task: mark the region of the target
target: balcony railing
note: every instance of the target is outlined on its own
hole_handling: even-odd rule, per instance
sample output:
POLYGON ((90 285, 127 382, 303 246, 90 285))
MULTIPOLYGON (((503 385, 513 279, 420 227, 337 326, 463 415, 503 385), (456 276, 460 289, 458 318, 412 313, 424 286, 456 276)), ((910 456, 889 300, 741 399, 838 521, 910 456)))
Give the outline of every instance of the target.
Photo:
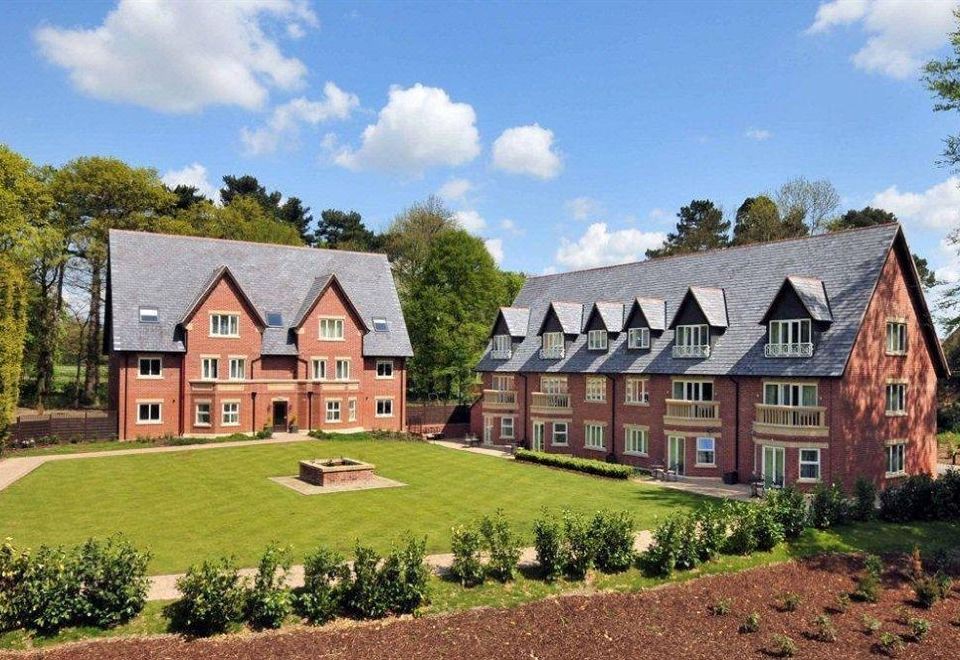
POLYGON ((772 358, 800 358, 811 357, 813 354, 813 344, 808 341, 803 343, 772 344, 766 344, 764 350, 765 357, 772 358))
POLYGON ((707 358, 710 354, 710 345, 675 345, 672 349, 672 354, 674 358, 707 358))
POLYGON ((828 428, 826 424, 826 408, 816 406, 791 406, 764 404, 756 404, 756 419, 753 430, 763 433, 783 433, 819 436, 828 434, 828 428))
POLYGON ((548 411, 570 411, 570 394, 566 392, 562 393, 551 393, 535 392, 531 394, 531 409, 538 409, 548 411))
POLYGON ((509 360, 512 356, 512 350, 508 348, 509 349, 491 349, 490 355, 492 359, 503 360, 509 360))
POLYGON ((719 423, 719 401, 694 401, 671 399, 666 399, 666 413, 664 417, 665 423, 670 423, 686 425, 707 425, 719 423))
POLYGON ((562 359, 565 354, 564 346, 553 346, 555 347, 541 348, 539 353, 540 359, 562 359))
POLYGON ((512 409, 516 407, 517 399, 517 392, 510 390, 496 390, 486 389, 483 393, 483 407, 489 409, 512 409))

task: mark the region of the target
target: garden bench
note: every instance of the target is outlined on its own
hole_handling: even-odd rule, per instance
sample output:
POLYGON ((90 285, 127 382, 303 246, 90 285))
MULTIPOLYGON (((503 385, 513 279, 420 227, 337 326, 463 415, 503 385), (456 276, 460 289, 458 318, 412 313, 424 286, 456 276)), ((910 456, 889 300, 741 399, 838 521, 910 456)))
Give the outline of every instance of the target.
POLYGON ((478 447, 481 443, 481 439, 475 436, 469 435, 464 438, 465 444, 469 447, 478 447))

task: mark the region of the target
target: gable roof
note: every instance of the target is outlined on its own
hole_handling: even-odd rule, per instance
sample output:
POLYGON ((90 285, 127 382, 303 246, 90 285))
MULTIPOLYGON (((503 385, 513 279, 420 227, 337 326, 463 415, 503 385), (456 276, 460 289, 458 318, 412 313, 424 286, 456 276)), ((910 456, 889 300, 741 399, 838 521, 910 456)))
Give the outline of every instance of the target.
POLYGON ((672 330, 677 324, 679 315, 689 300, 693 301, 703 313, 708 325, 715 327, 727 328, 728 324, 726 302, 723 289, 714 287, 691 286, 678 306, 670 326, 672 330))
POLYGON ((521 307, 499 307, 498 315, 491 330, 491 335, 498 321, 502 318, 511 337, 522 337, 527 334, 529 319, 529 309, 521 307))
POLYGON ((628 322, 630 317, 634 312, 634 310, 639 311, 643 316, 650 330, 658 331, 662 331, 666 329, 666 308, 664 300, 653 298, 637 297, 629 308, 626 316, 624 320, 624 325, 628 322))
POLYGON ((337 287, 343 295, 347 305, 358 319, 363 332, 368 332, 370 328, 344 291, 335 274, 327 274, 315 278, 293 322, 292 329, 299 330, 326 291, 333 286, 337 287))
POLYGON ((805 277, 790 275, 784 281, 760 322, 766 323, 785 287, 790 287, 794 291, 811 318, 816 321, 827 322, 832 322, 833 318, 830 308, 829 302, 823 281, 817 278, 805 277))
POLYGON ((585 326, 588 326, 592 318, 595 314, 599 316, 607 332, 614 333, 619 333, 623 330, 624 316, 623 312, 624 306, 622 303, 616 302, 598 301, 593 306, 585 321, 585 326))
MULTIPOLYGON (((582 327, 583 304, 564 301, 553 301, 549 303, 549 308, 556 317, 564 334, 573 335, 580 334, 582 327)), ((539 326, 538 335, 543 333, 544 325, 549 317, 549 313, 545 313, 539 326)))
POLYGON ((208 280, 200 290, 194 301, 186 310, 179 322, 182 326, 188 324, 198 309, 222 279, 229 279, 234 285, 243 300, 252 312, 255 319, 262 328, 268 325, 264 317, 251 301, 242 286, 227 266, 223 265, 215 269, 208 280))
MULTIPOLYGON (((210 273, 211 266, 221 264, 262 320, 267 312, 280 313, 286 325, 296 318, 319 278, 332 273, 363 321, 369 325, 374 317, 385 317, 389 328, 388 332, 367 332, 363 339, 363 355, 403 357, 413 354, 389 264, 386 255, 117 230, 111 230, 109 238, 108 348, 119 351, 183 352, 185 348, 179 323, 196 303, 199 293, 210 286, 215 276, 210 273), (138 311, 139 306, 157 307, 161 322, 153 324, 139 324, 138 311)), ((263 329, 263 354, 297 355, 297 346, 288 326, 263 329)))
MULTIPOLYGON (((786 377, 841 376, 891 247, 906 244, 898 225, 891 224, 775 242, 751 245, 527 279, 513 304, 530 308, 531 328, 539 328, 552 301, 560 299, 591 306, 597 300, 621 301, 630 305, 638 296, 663 299, 671 319, 690 287, 722 288, 728 329, 716 341, 707 360, 689 360, 672 358, 673 330, 667 329, 648 352, 626 351, 626 333, 612 341, 608 353, 589 352, 584 334, 570 344, 561 360, 546 360, 539 358, 539 337, 530 334, 517 344, 510 360, 492 360, 486 353, 476 368, 481 371, 597 373, 652 373, 706 375, 766 375, 786 377), (766 328, 758 322, 787 277, 797 273, 819 278, 830 295, 829 304, 834 321, 821 335, 813 357, 801 359, 765 359, 766 328)), ((917 289, 917 307, 925 333, 935 337, 922 293, 917 289)))

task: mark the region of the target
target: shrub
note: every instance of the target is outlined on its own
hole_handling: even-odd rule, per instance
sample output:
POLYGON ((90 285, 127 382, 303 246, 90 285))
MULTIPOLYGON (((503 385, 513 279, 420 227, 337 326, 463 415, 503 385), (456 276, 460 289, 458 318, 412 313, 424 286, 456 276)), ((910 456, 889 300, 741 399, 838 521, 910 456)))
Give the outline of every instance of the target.
POLYGON ((729 517, 729 508, 725 503, 700 507, 694 514, 694 519, 699 535, 699 557, 701 561, 708 561, 716 557, 721 551, 726 540, 729 517))
POLYGON ((775 513, 770 507, 756 507, 752 513, 753 521, 753 529, 756 548, 761 551, 767 551, 771 550, 784 540, 784 528, 775 515, 775 513))
POLYGON ((348 586, 345 598, 346 609, 352 614, 360 618, 382 618, 390 610, 380 577, 378 567, 382 557, 372 549, 358 544, 355 550, 352 576, 348 586))
POLYGON ((710 607, 711 613, 715 616, 723 616, 729 614, 732 607, 731 599, 721 599, 710 607))
POLYGON ((480 523, 480 532, 483 538, 485 547, 489 555, 489 561, 488 570, 493 577, 502 582, 513 580, 522 550, 519 537, 513 533, 508 522, 504 516, 502 510, 498 510, 493 517, 484 516, 480 523))
POLYGON ((400 614, 412 613, 423 603, 427 601, 428 593, 428 570, 424 562, 426 554, 426 539, 410 536, 399 546, 393 548, 386 558, 378 576, 381 583, 381 589, 386 607, 389 611, 400 614))
POLYGON ((596 545, 592 536, 590 527, 581 515, 565 511, 563 516, 565 541, 564 548, 564 570, 571 579, 582 580, 594 563, 596 545))
POLYGON ((857 579, 857 585, 854 591, 851 595, 854 600, 873 603, 877 602, 881 586, 880 581, 883 566, 880 558, 875 555, 867 555, 864 562, 865 566, 864 571, 857 579))
POLYGON ((102 628, 108 628, 127 622, 139 614, 145 605, 149 584, 147 569, 150 558, 149 553, 140 552, 128 541, 119 535, 110 537, 103 543, 91 538, 79 547, 76 567, 78 572, 77 578, 81 584, 80 607, 83 611, 78 613, 84 622, 102 628))
POLYGON ((465 587, 472 587, 483 583, 486 575, 480 554, 483 540, 480 533, 476 528, 460 525, 452 529, 451 536, 451 545, 453 557, 451 568, 451 574, 465 587))
POLYGON ((596 543, 595 563, 598 569, 605 572, 621 572, 627 570, 633 564, 635 556, 634 549, 634 522, 632 516, 626 511, 615 512, 601 511, 594 516, 591 525, 591 533, 596 543))
POLYGON ((875 506, 877 494, 877 488, 873 482, 863 477, 859 477, 856 481, 854 487, 854 502, 851 511, 851 516, 853 520, 860 521, 865 521, 872 520, 876 514, 876 510, 875 506))
POLYGON ((539 518, 534 522, 534 545, 537 558, 543 578, 550 582, 554 581, 562 575, 564 563, 564 542, 562 525, 555 516, 543 512, 539 518))
POLYGON ((314 553, 306 557, 304 563, 304 585, 298 591, 295 603, 299 614, 313 624, 323 624, 333 619, 341 607, 344 593, 349 583, 350 570, 341 554, 319 547, 314 553))
POLYGON ((789 540, 797 539, 802 533, 807 523, 807 505, 803 493, 792 487, 767 491, 764 498, 764 506, 769 508, 783 529, 784 537, 789 540))
POLYGON ((81 596, 82 584, 79 578, 78 564, 79 560, 78 551, 57 547, 42 546, 24 565, 20 583, 14 595, 16 612, 21 626, 48 634, 77 621, 84 611, 81 596))
POLYGON ((892 522, 906 522, 933 518, 936 513, 934 502, 935 481, 928 475, 915 475, 907 478, 898 486, 885 489, 881 494, 880 517, 884 520, 892 522))
POLYGON ((846 593, 838 593, 835 598, 833 609, 838 613, 845 613, 849 608, 851 600, 850 595, 846 593))
POLYGON ((174 629, 196 636, 205 636, 226 632, 231 624, 241 618, 244 599, 243 586, 236 567, 231 559, 222 558, 216 561, 205 561, 198 566, 190 566, 185 575, 177 580, 177 585, 182 597, 173 604, 170 612, 171 622, 174 629))
POLYGON ((794 592, 786 592, 780 596, 780 609, 785 612, 793 612, 797 610, 802 601, 800 595, 794 592))
POLYGON ((796 645, 791 637, 781 634, 773 635, 772 644, 772 652, 777 657, 793 657, 797 651, 796 645))
MULTIPOLYGON (((960 520, 960 471, 950 470, 937 478, 933 495, 934 516, 939 519, 946 520, 960 520)), ((955 450, 960 451, 960 447, 955 450)))
POLYGON ((741 624, 739 628, 739 632, 744 634, 755 633, 759 631, 761 618, 758 612, 751 612, 741 624))
POLYGON ((907 624, 910 629, 915 641, 919 643, 927 636, 931 628, 931 624, 928 620, 921 618, 910 618, 907 624))
POLYGON ((723 550, 725 554, 748 555, 757 549, 755 505, 744 504, 736 508, 730 527, 730 533, 725 542, 723 550))
POLYGON ((837 637, 837 630, 829 616, 822 614, 816 617, 813 621, 813 630, 811 637, 819 641, 832 643, 836 641, 837 637))
POLYGON ((864 613, 862 620, 864 631, 867 635, 872 635, 879 631, 882 625, 880 620, 864 613))
POLYGON ((641 555, 640 562, 645 572, 651 575, 668 576, 677 568, 677 558, 680 551, 681 540, 679 531, 682 514, 676 514, 668 517, 655 528, 652 534, 652 542, 641 555))
POLYGON ((578 458, 564 455, 533 451, 517 448, 514 452, 515 459, 520 461, 531 462, 554 467, 583 472, 597 476, 607 477, 617 479, 629 479, 633 474, 633 468, 629 466, 609 463, 595 460, 578 458))
POLYGON ((678 545, 676 559, 676 568, 682 570, 691 570, 700 564, 703 551, 701 547, 701 539, 696 519, 692 515, 684 514, 679 517, 677 524, 678 545))
POLYGON ((254 579, 253 585, 246 595, 246 607, 245 614, 247 622, 255 629, 275 629, 280 627, 291 609, 291 594, 286 585, 286 580, 291 564, 289 549, 280 547, 276 544, 270 544, 259 561, 258 571, 254 579))
POLYGON ((849 519, 849 504, 841 486, 837 483, 827 485, 822 483, 815 486, 809 512, 810 525, 818 529, 825 529, 845 524, 849 519))
POLYGON ((24 577, 27 572, 31 557, 27 551, 18 549, 11 544, 10 539, 6 539, 0 546, 0 632, 16 628, 21 625, 21 602, 20 593, 24 586, 24 577))
POLYGON ((940 600, 947 597, 952 586, 952 582, 950 578, 944 574, 939 572, 933 576, 924 575, 914 579, 912 583, 918 605, 926 609, 932 608, 935 603, 940 600))
POLYGON ((888 632, 881 632, 877 644, 877 651, 890 657, 894 657, 904 650, 905 646, 903 640, 899 634, 888 632))

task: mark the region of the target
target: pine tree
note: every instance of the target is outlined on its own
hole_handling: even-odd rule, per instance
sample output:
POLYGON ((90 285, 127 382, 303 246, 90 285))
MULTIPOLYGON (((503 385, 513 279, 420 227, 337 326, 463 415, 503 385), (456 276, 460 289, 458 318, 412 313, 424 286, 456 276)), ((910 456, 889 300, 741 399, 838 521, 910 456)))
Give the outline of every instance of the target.
POLYGON ((667 240, 661 248, 648 250, 645 255, 649 258, 698 252, 727 246, 729 242, 728 233, 730 229, 730 222, 724 220, 722 210, 709 200, 693 200, 689 205, 682 207, 678 214, 679 221, 676 226, 676 232, 668 234, 667 240))

